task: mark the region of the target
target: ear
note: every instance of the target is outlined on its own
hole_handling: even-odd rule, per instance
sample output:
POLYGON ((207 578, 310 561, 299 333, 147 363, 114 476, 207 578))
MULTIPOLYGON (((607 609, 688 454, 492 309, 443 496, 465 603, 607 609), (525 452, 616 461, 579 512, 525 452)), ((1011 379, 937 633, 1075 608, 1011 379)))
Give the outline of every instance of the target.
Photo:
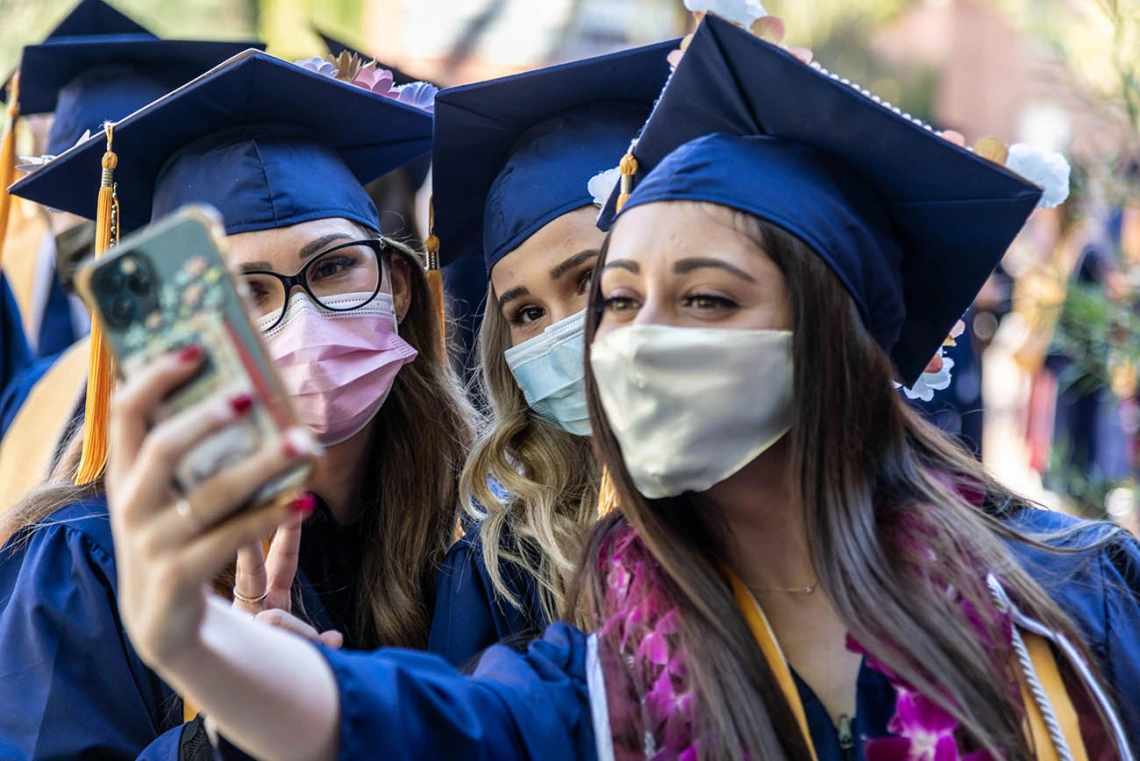
POLYGON ((398 323, 402 323, 410 308, 411 294, 411 280, 412 276, 411 265, 405 257, 395 253, 391 258, 390 276, 391 280, 391 287, 394 309, 398 323))

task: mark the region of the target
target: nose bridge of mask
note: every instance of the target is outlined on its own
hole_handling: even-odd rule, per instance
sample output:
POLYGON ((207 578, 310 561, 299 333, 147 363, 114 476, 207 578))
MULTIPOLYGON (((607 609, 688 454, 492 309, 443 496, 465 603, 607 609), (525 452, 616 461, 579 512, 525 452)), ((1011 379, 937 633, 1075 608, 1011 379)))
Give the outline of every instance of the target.
POLYGON ((543 333, 507 350, 504 356, 510 369, 528 402, 533 406, 550 396, 581 382, 584 378, 583 345, 584 310, 546 328, 543 333))
MULTIPOLYGON (((398 324, 391 295, 380 291, 366 304, 358 308, 342 311, 324 308, 313 301, 307 292, 299 288, 290 297, 284 317, 276 325, 272 324, 277 315, 273 314, 257 319, 256 326, 266 339, 283 331, 290 323, 301 315, 307 313, 320 316, 327 319, 341 319, 363 315, 387 315, 391 317, 393 332, 398 333, 398 324)), ((328 307, 347 306, 358 303, 372 294, 366 293, 347 293, 324 298, 324 302, 328 307)))

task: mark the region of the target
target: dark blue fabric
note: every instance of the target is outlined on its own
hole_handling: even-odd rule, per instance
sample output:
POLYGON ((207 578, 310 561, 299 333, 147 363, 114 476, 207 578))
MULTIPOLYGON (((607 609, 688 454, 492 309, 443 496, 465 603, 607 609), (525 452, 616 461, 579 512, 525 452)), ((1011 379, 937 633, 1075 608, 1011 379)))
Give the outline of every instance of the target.
POLYGON ((0 272, 0 342, 0 396, 4 393, 24 368, 32 362, 32 356, 24 331, 22 317, 5 275, 0 272))
MULTIPOLYGON (((436 657, 399 650, 379 650, 367 655, 324 650, 338 683, 342 713, 340 760, 372 759, 380 748, 388 759, 569 759, 588 761, 595 759, 585 667, 586 635, 560 622, 548 628, 543 638, 533 643, 524 656, 500 645, 487 650, 473 676, 467 679, 436 657)), ((1010 545, 1015 556, 1073 620, 1086 639, 1134 743, 1140 742, 1140 578, 1140 545, 1118 530, 1045 511, 1017 510, 1000 517, 1017 531, 1043 538, 1056 547, 1085 548, 1084 552, 1065 555, 1034 549, 1018 541, 1010 545), (1076 528, 1080 530, 1068 537, 1049 536, 1076 528), (1091 548, 1106 535, 1112 539, 1106 546, 1091 548)), ((894 694, 883 676, 863 667, 858 679, 855 759, 863 759, 863 737, 883 737, 894 710, 894 694)), ((799 683, 819 761, 844 761, 835 726, 807 685, 799 683)))
MULTIPOLYGON (((146 29, 102 0, 80 0, 73 9, 47 36, 45 41, 63 37, 93 36, 100 35, 144 35, 154 39, 158 38, 146 29)), ((6 83, 0 90, 0 102, 6 102, 8 92, 6 83)))
MULTIPOLYGON (((840 176, 862 184, 866 198, 845 191, 827 200, 830 207, 852 206, 832 222, 816 215, 822 189, 799 200, 804 183, 785 189, 788 174, 756 174, 763 166, 744 158, 714 172, 687 171, 688 184, 674 183, 670 188, 678 197, 712 202, 764 215, 782 197, 783 208, 804 213, 771 220, 811 243, 830 246, 819 251, 860 305, 870 328, 890 353, 905 385, 913 383, 984 283, 1040 198, 1041 190, 1016 175, 946 141, 868 98, 855 89, 805 65, 789 54, 720 18, 706 15, 637 140, 635 186, 627 209, 648 201, 643 192, 662 185, 644 182, 670 153, 693 140, 715 134, 737 137, 767 136, 811 147, 834 162, 840 176), (887 234, 894 240, 893 250, 875 251, 873 245, 887 234), (708 180, 717 192, 701 193, 708 180), (872 215, 859 225, 863 213, 872 215)), ((600 224, 607 228, 615 216, 616 192, 604 209, 600 224)), ((686 155, 708 168, 716 156, 692 150, 686 155)), ((678 173, 684 162, 674 160, 662 172, 678 173)), ((743 141, 734 145, 752 147, 755 142, 743 141)), ((670 197, 656 192, 655 201, 670 197)))
MULTIPOLYGON (((118 613, 116 570, 109 518, 105 501, 100 497, 66 506, 22 540, 14 539, 0 549, 0 747, 4 761, 71 761, 75 759, 176 761, 182 722, 182 701, 139 659, 127 637, 118 613)), ((331 628, 329 617, 302 572, 298 572, 299 606, 317 629, 331 628)))
POLYGON ((467 257, 484 259, 486 272, 503 256, 555 217, 593 202, 586 185, 593 176, 616 167, 668 78, 667 54, 677 42, 667 42, 489 81, 446 89, 437 96, 434 141, 433 193, 441 257, 445 264, 467 257))
POLYGON ((227 234, 279 228, 306 221, 336 217, 346 218, 378 231, 379 219, 375 205, 334 148, 314 139, 305 129, 292 126, 240 126, 207 136, 183 148, 169 160, 156 179, 151 217, 157 219, 190 203, 210 203, 222 213, 227 234))
POLYGON ((448 552, 437 581, 435 609, 430 633, 428 651, 442 656, 454 666, 464 668, 474 664, 481 653, 494 644, 501 643, 519 649, 540 635, 549 623, 542 612, 538 587, 531 576, 514 563, 501 563, 500 572, 504 582, 522 606, 515 607, 502 598, 495 589, 483 556, 483 544, 478 525, 462 537, 448 552))
POLYGON ((343 760, 383 758, 387 761, 526 759, 546 761, 571 761, 595 758, 594 737, 585 675, 586 638, 571 626, 556 623, 523 654, 499 645, 486 652, 472 678, 463 676, 436 655, 388 648, 370 653, 355 653, 322 649, 340 688, 341 726, 339 758, 343 760))
POLYGON ((55 355, 67 349, 77 339, 72 320, 71 306, 67 292, 57 274, 53 270, 47 301, 44 308, 36 350, 37 358, 55 355))
POLYGON ((20 105, 22 114, 56 113, 56 119, 63 117, 61 126, 52 126, 48 152, 55 155, 71 147, 87 128, 97 132, 104 120, 116 121, 248 48, 265 49, 263 44, 251 41, 219 41, 160 40, 147 33, 134 34, 70 36, 50 39, 40 44, 24 47, 21 60, 20 105))
MULTIPOLYGON (((153 211, 170 211, 177 202, 205 201, 221 209, 228 233, 284 226, 314 219, 343 216, 377 228, 375 209, 360 186, 429 151, 432 119, 429 112, 251 50, 169 96, 123 119, 114 129, 114 147, 119 159, 115 177, 124 230, 134 230, 149 222, 153 211)), ((92 139, 14 184, 11 192, 50 207, 94 219, 105 141, 92 139)))
POLYGON ((18 750, 12 761, 85 758, 132 759, 159 735, 181 724, 181 703, 170 689, 139 659, 126 637, 116 604, 116 576, 110 529, 105 503, 97 499, 68 506, 53 514, 50 525, 39 527, 24 541, 12 540, 0 552, 0 681, 6 704, 0 715, 0 738, 18 750))
POLYGON ((59 358, 62 352, 53 355, 42 357, 26 363, 20 371, 10 378, 3 391, 0 395, 0 440, 3 439, 33 388, 59 358))

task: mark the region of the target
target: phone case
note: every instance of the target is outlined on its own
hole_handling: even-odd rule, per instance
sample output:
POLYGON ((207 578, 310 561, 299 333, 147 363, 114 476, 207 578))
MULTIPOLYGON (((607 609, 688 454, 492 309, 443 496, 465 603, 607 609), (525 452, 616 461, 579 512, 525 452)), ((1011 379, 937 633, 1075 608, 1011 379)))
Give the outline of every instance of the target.
MULTIPOLYGON (((216 211, 208 207, 188 207, 138 232, 80 272, 80 291, 98 314, 122 376, 130 378, 155 357, 195 343, 205 352, 202 371, 160 404, 154 423, 161 422, 212 397, 249 393, 256 400, 251 412, 205 440, 186 455, 176 470, 176 487, 186 494, 219 472, 266 447, 280 446, 286 430, 297 423, 290 403, 248 313, 246 304, 229 272, 222 253, 224 244, 216 211)), ((253 499, 253 506, 264 504, 301 487, 311 471, 311 461, 265 485, 253 499)))

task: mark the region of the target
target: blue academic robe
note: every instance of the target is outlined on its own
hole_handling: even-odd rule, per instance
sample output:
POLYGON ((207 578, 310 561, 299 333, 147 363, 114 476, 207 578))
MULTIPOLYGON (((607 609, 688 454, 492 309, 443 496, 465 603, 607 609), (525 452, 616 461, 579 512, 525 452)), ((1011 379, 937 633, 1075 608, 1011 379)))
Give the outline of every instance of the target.
MULTIPOLYGON (((64 507, 23 540, 11 541, 0 550, 0 748, 2 761, 40 761, 97 758, 103 761, 140 758, 149 761, 178 761, 183 727, 183 701, 137 656, 124 630, 117 606, 117 577, 109 518, 104 498, 98 497, 64 507)), ((329 628, 319 597, 303 593, 305 609, 322 628, 329 628)))
POLYGON ((5 276, 0 273, 0 394, 4 391, 15 376, 32 361, 32 356, 27 340, 18 306, 5 276))
POLYGON ((69 296, 57 273, 53 270, 48 298, 44 308, 36 349, 36 357, 43 357, 55 355, 67 349, 78 339, 73 323, 69 296))
POLYGON ((52 355, 39 357, 26 363, 19 372, 9 379, 5 389, 0 393, 0 441, 5 436, 28 397, 36 385, 62 355, 62 351, 52 355))
MULTIPOLYGON (((597 757, 587 664, 588 636, 563 623, 554 624, 524 654, 496 645, 485 653, 472 677, 465 677, 437 656, 393 649, 355 653, 322 649, 338 684, 342 717, 339 758, 345 761, 382 757, 389 761, 468 759, 594 761, 597 757)), ((1140 544, 1121 534, 1105 547, 1063 557, 1019 544, 1013 548, 1016 557, 1037 578, 1085 636, 1135 746, 1140 742, 1140 637, 1140 544)), ((819 761, 847 761, 864 758, 864 739, 887 736, 886 726, 894 711, 895 696, 884 678, 864 666, 858 681, 855 745, 848 756, 840 747, 836 727, 802 681, 800 688, 819 761)), ((1022 532, 1046 534, 1075 525, 1075 520, 1055 513, 1019 510, 1003 517, 1022 532)), ((1078 535, 1054 543, 1073 547, 1085 546, 1107 528, 1090 524, 1078 535)))
POLYGON ((501 563, 500 572, 504 582, 522 606, 517 607, 504 600, 494 588, 483 555, 483 546, 479 526, 475 526, 453 545, 446 556, 437 582, 435 607, 428 645, 429 652, 443 656, 453 666, 464 668, 473 664, 485 649, 499 642, 521 649, 531 640, 539 636, 549 623, 543 614, 537 585, 532 577, 514 563, 501 563))

